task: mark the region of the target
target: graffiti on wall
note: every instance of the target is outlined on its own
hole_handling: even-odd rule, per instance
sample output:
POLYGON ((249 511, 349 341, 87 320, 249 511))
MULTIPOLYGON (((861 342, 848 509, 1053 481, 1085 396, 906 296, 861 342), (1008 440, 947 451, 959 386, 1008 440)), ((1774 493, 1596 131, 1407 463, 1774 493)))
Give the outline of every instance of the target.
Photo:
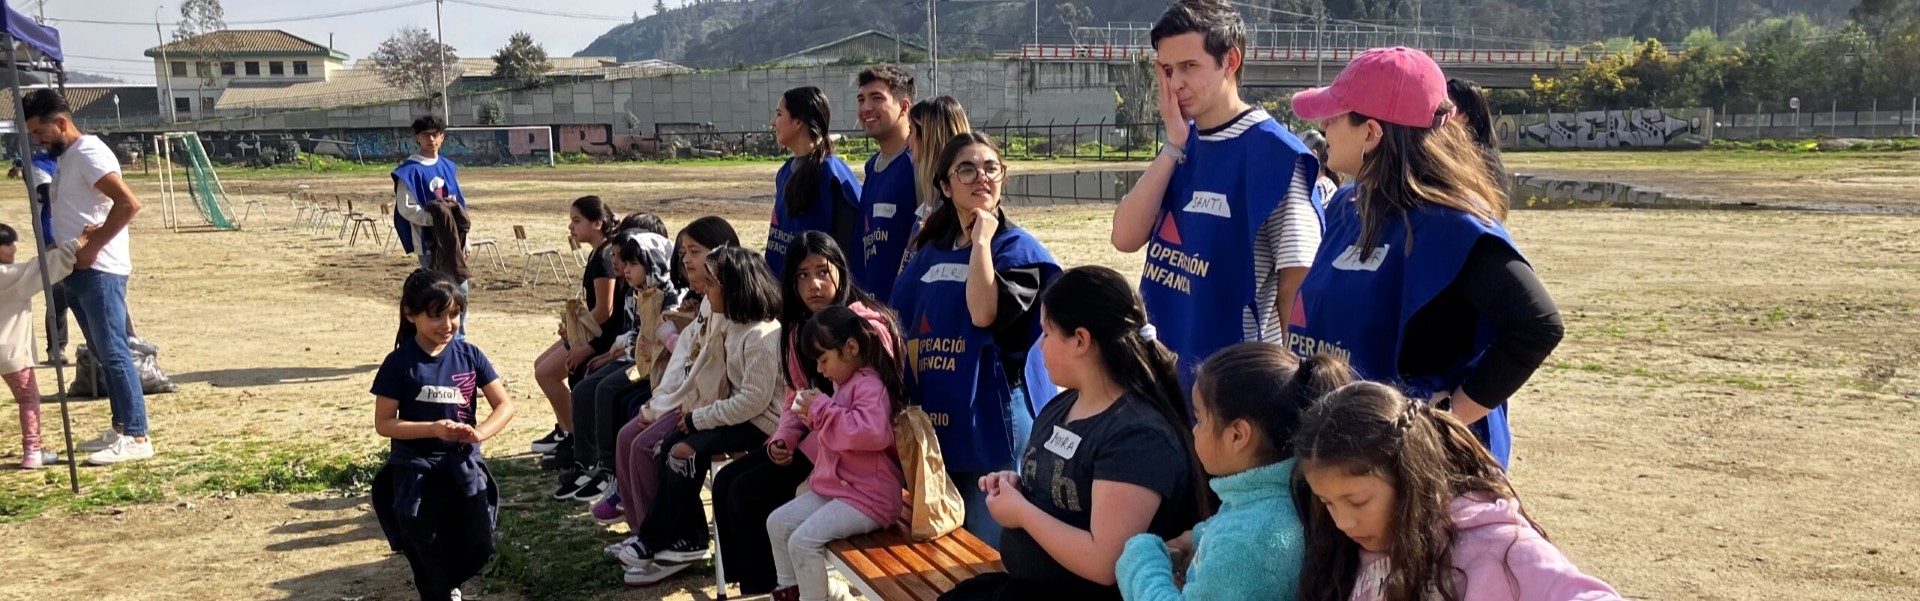
MULTIPOLYGON (((639 135, 615 134, 609 124, 566 124, 549 126, 550 134, 534 129, 458 129, 447 133, 440 153, 468 166, 542 162, 552 153, 579 153, 597 157, 629 156, 654 149, 654 141, 639 135)), ((383 128, 375 129, 254 132, 204 132, 200 136, 210 158, 221 163, 271 164, 291 161, 295 151, 358 161, 399 161, 418 150, 410 128, 383 128)), ((144 148, 151 143, 150 134, 122 133, 107 135, 111 144, 129 143, 144 148)))
POLYGON ((1636 147, 1700 147, 1712 140, 1712 109, 1636 109, 1569 113, 1503 115, 1496 120, 1495 129, 1503 148, 1516 149, 1582 149, 1636 147))

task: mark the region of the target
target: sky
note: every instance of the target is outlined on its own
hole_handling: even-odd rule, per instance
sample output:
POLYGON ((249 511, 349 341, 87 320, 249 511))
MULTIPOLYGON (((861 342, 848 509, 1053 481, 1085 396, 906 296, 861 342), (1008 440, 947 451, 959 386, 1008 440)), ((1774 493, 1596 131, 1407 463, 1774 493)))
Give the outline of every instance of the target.
MULTIPOLYGON (((630 20, 636 11, 643 17, 652 13, 653 0, 447 0, 442 9, 445 40, 463 57, 490 57, 515 31, 526 31, 554 57, 571 56, 611 28, 630 20), (511 7, 519 11, 476 6, 472 3, 511 7)), ((69 70, 105 75, 133 83, 154 83, 153 64, 142 52, 159 44, 153 22, 158 7, 162 34, 169 39, 179 18, 179 0, 45 0, 44 13, 49 23, 60 30, 69 70), (94 24, 61 19, 141 23, 137 25, 94 24)), ((229 29, 280 29, 325 46, 331 33, 334 47, 350 55, 349 64, 362 58, 398 29, 410 26, 435 29, 435 7, 432 0, 222 0, 229 29), (398 4, 408 6, 375 12, 398 4)), ((3 0, 20 12, 35 16, 42 0, 3 0)), ((679 6, 680 0, 668 0, 668 6, 679 6)))

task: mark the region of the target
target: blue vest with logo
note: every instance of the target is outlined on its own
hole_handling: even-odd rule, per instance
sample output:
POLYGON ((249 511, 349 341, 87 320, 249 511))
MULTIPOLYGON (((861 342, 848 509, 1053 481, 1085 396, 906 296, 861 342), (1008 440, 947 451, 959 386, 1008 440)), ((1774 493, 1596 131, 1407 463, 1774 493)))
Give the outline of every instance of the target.
MULTIPOLYGON (((802 233, 809 231, 818 231, 832 235, 835 211, 845 210, 860 211, 861 195, 858 181, 848 165, 836 154, 826 160, 820 174, 818 195, 807 215, 792 215, 787 207, 786 188, 792 174, 795 158, 790 158, 776 173, 776 193, 765 253, 766 262, 776 276, 782 275, 788 245, 802 233)), ((848 269, 857 275, 864 273, 861 249, 840 241, 849 264, 848 269)))
MULTIPOLYGON (((892 300, 902 319, 909 365, 907 382, 910 394, 932 418, 948 471, 976 473, 1010 468, 1023 441, 1012 440, 1012 410, 1027 411, 1026 407, 1013 408, 1009 371, 1023 369, 1024 353, 1015 354, 1013 365, 1002 365, 1002 354, 990 329, 974 327, 967 305, 966 284, 971 248, 942 249, 930 244, 917 250, 896 284, 892 300)), ((1050 281, 1061 269, 1047 250, 1024 229, 1009 228, 992 239, 995 270, 1043 266, 1043 281, 1050 281)), ((1036 321, 1025 345, 1030 348, 1040 329, 1036 321)))
MULTIPOLYGON (((1301 357, 1324 352, 1347 359, 1362 378, 1394 385, 1414 399, 1424 401, 1437 392, 1451 392, 1459 386, 1493 339, 1492 327, 1482 318, 1470 354, 1456 359, 1445 373, 1415 374, 1399 373, 1399 356, 1406 345, 1405 330, 1414 315, 1453 282, 1476 242, 1490 237, 1518 250, 1501 224, 1487 224, 1464 212, 1429 206, 1412 209, 1405 216, 1382 221, 1374 251, 1363 261, 1356 246, 1363 227, 1354 200, 1358 187, 1348 185, 1327 203, 1327 227, 1317 258, 1303 284, 1289 320, 1288 346, 1301 357)), ((1507 464, 1512 444, 1505 405, 1471 428, 1503 466, 1507 464)))
MULTIPOLYGON (((451 160, 442 156, 431 166, 409 159, 393 171, 391 175, 397 186, 404 186, 411 194, 417 203, 423 206, 440 198, 454 198, 463 208, 467 206, 466 199, 457 182, 457 168, 451 160)), ((393 217, 398 236, 406 253, 414 253, 412 225, 402 217, 396 206, 393 217)))
POLYGON ((1188 138, 1186 161, 1174 169, 1151 240, 1139 290, 1160 342, 1179 355, 1179 371, 1183 384, 1189 385, 1200 364, 1218 350, 1245 340, 1241 317, 1251 307, 1258 316, 1272 308, 1254 306, 1257 300, 1253 255, 1256 233, 1285 200, 1295 165, 1300 159, 1318 163, 1298 139, 1268 117, 1234 138, 1204 141, 1196 129, 1188 138))
POLYGON ((862 236, 865 270, 858 279, 863 289, 872 292, 882 304, 888 302, 894 283, 903 267, 902 259, 916 221, 914 210, 917 206, 914 165, 910 153, 903 153, 879 173, 874 170, 878 154, 866 162, 864 186, 861 197, 864 204, 862 236))

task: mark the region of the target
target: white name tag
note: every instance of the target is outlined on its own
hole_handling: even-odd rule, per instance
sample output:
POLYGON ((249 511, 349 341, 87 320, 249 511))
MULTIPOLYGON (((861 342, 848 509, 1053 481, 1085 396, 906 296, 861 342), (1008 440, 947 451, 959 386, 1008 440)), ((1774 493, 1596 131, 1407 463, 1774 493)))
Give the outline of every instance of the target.
POLYGON ((1211 215, 1223 218, 1231 218, 1232 214, 1227 197, 1223 194, 1195 190, 1189 203, 1184 210, 1190 213, 1198 213, 1211 215))
POLYGON ((1369 257, 1363 262, 1360 257, 1361 253, 1357 246, 1351 246, 1334 260, 1331 265, 1335 269, 1350 271, 1377 271, 1383 263, 1391 249, 1391 245, 1384 245, 1373 249, 1369 257))
POLYGON ((1044 446, 1045 449, 1065 459, 1072 459, 1082 439, 1076 434, 1058 426, 1054 426, 1052 434, 1044 446))
POLYGON ((465 401, 458 388, 439 386, 423 386, 415 400, 422 402, 441 404, 463 405, 465 401))
POLYGON ((958 263, 947 263, 932 266, 922 278, 922 283, 949 282, 959 282, 964 283, 967 279, 967 265, 958 263))
POLYGON ((873 217, 887 219, 893 218, 896 214, 898 209, 898 205, 889 203, 878 203, 873 206, 873 217))

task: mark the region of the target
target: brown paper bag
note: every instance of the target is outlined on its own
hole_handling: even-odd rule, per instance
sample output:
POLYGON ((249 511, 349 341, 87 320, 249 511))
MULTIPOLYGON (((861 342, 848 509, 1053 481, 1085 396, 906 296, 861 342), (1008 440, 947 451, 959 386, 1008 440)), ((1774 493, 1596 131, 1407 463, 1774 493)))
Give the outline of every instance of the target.
POLYGON ((959 491, 947 474, 939 444, 929 417, 920 406, 911 406, 894 417, 896 452, 900 460, 909 496, 908 507, 912 539, 919 541, 927 541, 949 534, 964 523, 965 505, 959 491))

